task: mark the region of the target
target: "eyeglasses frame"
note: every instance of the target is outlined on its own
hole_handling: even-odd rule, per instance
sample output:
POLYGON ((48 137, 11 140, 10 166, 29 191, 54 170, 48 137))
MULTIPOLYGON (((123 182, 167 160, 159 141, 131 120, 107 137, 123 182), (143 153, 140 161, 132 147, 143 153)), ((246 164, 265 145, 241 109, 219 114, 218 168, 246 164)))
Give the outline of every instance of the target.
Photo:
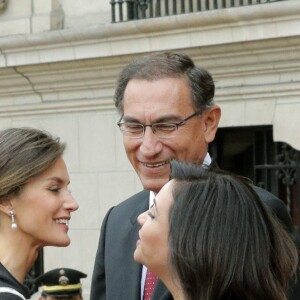
MULTIPOLYGON (((159 124, 167 124, 174 125, 176 126, 176 130, 178 130, 178 127, 182 126, 190 119, 196 116, 201 114, 202 111, 198 111, 194 113, 178 122, 174 122, 164 123, 163 122, 159 123, 147 124, 136 123, 143 126, 143 133, 141 136, 137 137, 129 137, 132 138, 143 138, 145 134, 146 127, 150 127, 154 135, 156 133, 153 127, 153 126, 159 124)), ((117 123, 122 133, 124 132, 126 132, 121 130, 120 126, 125 123, 131 123, 129 122, 121 122, 122 119, 124 115, 123 113, 120 119, 117 123)))

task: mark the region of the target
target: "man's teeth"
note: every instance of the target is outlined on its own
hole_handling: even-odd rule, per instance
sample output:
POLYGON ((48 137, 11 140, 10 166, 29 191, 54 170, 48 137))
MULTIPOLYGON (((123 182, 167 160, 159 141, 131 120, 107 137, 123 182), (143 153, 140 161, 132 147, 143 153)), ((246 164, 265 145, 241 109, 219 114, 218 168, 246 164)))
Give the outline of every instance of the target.
POLYGON ((163 162, 160 162, 155 164, 143 163, 144 166, 152 168, 157 167, 163 166, 163 165, 167 164, 167 161, 163 162))
POLYGON ((64 224, 68 225, 69 224, 69 220, 67 219, 59 219, 55 220, 57 222, 55 223, 64 224))

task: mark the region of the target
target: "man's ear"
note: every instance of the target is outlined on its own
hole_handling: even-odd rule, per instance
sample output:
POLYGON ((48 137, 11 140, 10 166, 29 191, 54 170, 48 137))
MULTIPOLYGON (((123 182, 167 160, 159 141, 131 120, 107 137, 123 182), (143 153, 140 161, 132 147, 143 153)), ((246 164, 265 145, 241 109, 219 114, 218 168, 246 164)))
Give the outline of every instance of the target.
POLYGON ((208 144, 214 140, 218 127, 219 122, 221 117, 221 109, 218 105, 214 105, 214 106, 203 112, 204 123, 205 129, 205 139, 207 144, 208 144))

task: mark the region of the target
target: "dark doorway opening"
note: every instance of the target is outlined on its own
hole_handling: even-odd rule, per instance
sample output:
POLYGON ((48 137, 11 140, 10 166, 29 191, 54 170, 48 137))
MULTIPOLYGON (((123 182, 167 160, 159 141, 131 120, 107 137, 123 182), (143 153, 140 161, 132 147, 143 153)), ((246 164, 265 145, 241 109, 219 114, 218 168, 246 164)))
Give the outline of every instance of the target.
POLYGON ((212 156, 220 167, 235 173, 249 178, 257 185, 266 189, 284 201, 292 218, 295 228, 298 228, 299 221, 300 185, 300 152, 294 149, 286 143, 276 142, 273 141, 273 131, 272 126, 253 126, 251 127, 241 127, 219 128, 214 142, 210 144, 209 151, 212 156))

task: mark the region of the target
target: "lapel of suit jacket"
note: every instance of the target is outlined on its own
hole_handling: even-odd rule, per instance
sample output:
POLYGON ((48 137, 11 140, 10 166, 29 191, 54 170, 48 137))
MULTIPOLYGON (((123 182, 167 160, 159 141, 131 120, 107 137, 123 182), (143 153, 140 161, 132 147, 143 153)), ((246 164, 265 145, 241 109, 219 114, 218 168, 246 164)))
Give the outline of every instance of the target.
POLYGON ((131 228, 128 228, 130 232, 127 236, 127 240, 126 247, 128 247, 126 250, 127 255, 124 259, 125 264, 125 269, 124 269, 126 280, 126 285, 128 285, 124 287, 124 292, 127 295, 123 295, 122 299, 140 300, 141 278, 142 266, 134 261, 133 255, 136 248, 136 242, 138 238, 138 233, 140 226, 137 221, 137 217, 142 213, 146 211, 149 207, 149 191, 144 190, 139 196, 139 200, 135 207, 132 209, 132 213, 130 216, 130 222, 132 226, 131 228))
MULTIPOLYGON (((145 192, 146 193, 142 195, 147 195, 140 198, 147 198, 147 201, 141 200, 137 206, 136 210, 133 211, 133 213, 130 218, 133 226, 132 231, 132 232, 136 233, 136 237, 138 238, 138 232, 140 228, 140 226, 137 221, 137 217, 142 213, 149 209, 149 191, 145 192)), ((166 288, 162 281, 158 280, 152 298, 154 300, 173 300, 173 298, 170 293, 166 288)), ((136 264, 138 267, 134 276, 132 276, 132 279, 137 280, 134 282, 138 283, 138 284, 140 290, 140 283, 141 277, 142 265, 138 264, 136 264)), ((132 251, 132 256, 136 247, 134 243, 134 247, 132 251)), ((139 296, 138 300, 140 300, 140 293, 139 296)))
POLYGON ((137 222, 137 217, 142 213, 149 209, 149 196, 150 192, 147 190, 145 190, 141 192, 139 197, 139 201, 135 208, 132 210, 132 214, 130 215, 130 219, 133 226, 135 226, 137 223, 140 228, 140 226, 137 222))

